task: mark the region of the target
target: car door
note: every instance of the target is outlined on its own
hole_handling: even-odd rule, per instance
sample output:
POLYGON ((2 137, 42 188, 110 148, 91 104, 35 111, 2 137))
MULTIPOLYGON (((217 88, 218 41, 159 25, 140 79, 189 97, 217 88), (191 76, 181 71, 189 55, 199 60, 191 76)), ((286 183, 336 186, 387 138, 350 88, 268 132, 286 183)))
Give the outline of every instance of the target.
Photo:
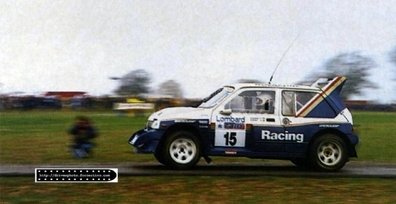
POLYGON ((245 88, 236 92, 213 111, 211 122, 214 126, 214 148, 224 148, 226 154, 237 154, 243 152, 246 154, 254 154, 258 152, 266 152, 281 151, 285 148, 280 147, 277 143, 270 140, 264 140, 262 134, 268 131, 271 133, 280 133, 284 131, 283 127, 280 120, 276 113, 279 112, 276 101, 276 91, 262 88, 245 88))
MULTIPOLYGON (((283 90, 282 93, 281 117, 285 130, 287 143, 286 146, 286 151, 293 153, 304 153, 311 138, 318 130, 319 128, 318 124, 328 121, 328 119, 320 115, 316 116, 301 116, 301 112, 308 107, 315 105, 314 101, 324 97, 318 92, 309 91, 283 90)), ((331 108, 325 108, 321 110, 322 113, 329 110, 331 111, 331 108)), ((326 106, 326 102, 322 98, 323 102, 322 106, 326 106)), ((335 117, 335 115, 325 113, 331 117, 335 117)))

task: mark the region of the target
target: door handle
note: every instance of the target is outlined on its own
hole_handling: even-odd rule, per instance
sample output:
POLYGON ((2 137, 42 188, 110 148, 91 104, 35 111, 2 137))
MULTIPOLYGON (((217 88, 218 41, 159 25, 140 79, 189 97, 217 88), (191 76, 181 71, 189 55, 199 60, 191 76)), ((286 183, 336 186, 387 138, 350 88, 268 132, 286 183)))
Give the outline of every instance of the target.
POLYGON ((267 118, 266 121, 269 122, 275 122, 275 119, 273 118, 267 118))

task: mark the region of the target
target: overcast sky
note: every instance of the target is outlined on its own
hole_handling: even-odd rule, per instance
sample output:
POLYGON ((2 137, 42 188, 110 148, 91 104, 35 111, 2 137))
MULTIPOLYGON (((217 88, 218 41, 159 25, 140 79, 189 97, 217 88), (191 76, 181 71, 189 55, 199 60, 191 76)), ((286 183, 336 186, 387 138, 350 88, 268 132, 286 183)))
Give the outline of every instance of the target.
POLYGON ((361 1, 314 1, 310 0, 286 1, 247 0, 237 1, 228 0, 220 1, 115 1, 105 0, 53 1, 8 1, 0 0, 0 93, 20 91, 31 93, 50 91, 86 91, 93 95, 111 94, 119 84, 108 77, 119 77, 135 69, 146 69, 152 76, 152 88, 165 80, 174 79, 182 85, 185 97, 203 97, 224 84, 229 84, 241 78, 253 78, 267 81, 283 53, 296 36, 300 35, 283 60, 273 80, 277 84, 286 83, 290 84, 300 80, 322 65, 324 61, 341 53, 359 51, 363 54, 372 57, 379 65, 373 72, 373 78, 380 88, 376 91, 367 92, 363 98, 385 102, 396 100, 395 84, 392 80, 391 69, 396 69, 389 61, 388 54, 392 48, 396 47, 396 1, 361 1))

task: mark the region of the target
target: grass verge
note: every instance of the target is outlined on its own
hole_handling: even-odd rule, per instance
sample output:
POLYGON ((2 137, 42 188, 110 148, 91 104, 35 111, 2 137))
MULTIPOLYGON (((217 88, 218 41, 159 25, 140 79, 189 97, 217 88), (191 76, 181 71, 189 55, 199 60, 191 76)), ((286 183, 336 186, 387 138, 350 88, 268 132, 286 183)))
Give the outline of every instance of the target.
MULTIPOLYGON (((21 164, 52 164, 75 163, 112 163, 156 161, 152 155, 137 155, 132 152, 132 148, 127 142, 132 133, 144 127, 147 117, 143 116, 137 117, 125 116, 121 116, 111 112, 82 112, 60 111, 25 111, 23 112, 0 112, 0 163, 4 164, 8 163, 21 164), (71 125, 76 115, 85 115, 91 118, 95 122, 95 126, 99 129, 100 135, 96 141, 97 145, 94 151, 94 157, 82 160, 77 160, 72 157, 69 151, 70 137, 66 132, 71 125)), ((396 142, 396 113, 372 112, 354 112, 354 121, 358 132, 360 136, 360 144, 358 149, 359 161, 377 162, 396 163, 396 149, 393 147, 396 142)), ((260 160, 254 160, 242 158, 223 158, 227 161, 245 161, 260 162, 260 160)))
POLYGON ((53 203, 57 202, 66 203, 107 203, 111 202, 124 203, 247 203, 263 203, 267 202, 276 203, 388 203, 396 203, 396 187, 393 180, 385 179, 320 179, 298 178, 254 177, 233 178, 229 177, 211 177, 160 176, 152 177, 120 177, 118 184, 35 184, 33 178, 17 177, 0 177, 1 194, 0 199, 1 203, 42 202, 53 203))

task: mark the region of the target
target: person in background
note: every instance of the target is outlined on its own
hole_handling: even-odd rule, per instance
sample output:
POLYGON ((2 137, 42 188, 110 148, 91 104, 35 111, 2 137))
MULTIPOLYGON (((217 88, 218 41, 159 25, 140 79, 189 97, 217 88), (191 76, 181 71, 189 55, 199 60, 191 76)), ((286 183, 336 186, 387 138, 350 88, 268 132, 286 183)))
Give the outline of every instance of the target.
POLYGON ((72 135, 73 139, 72 149, 73 155, 77 158, 84 158, 90 156, 93 146, 94 146, 93 139, 98 136, 98 134, 96 130, 93 126, 88 117, 82 116, 77 116, 74 124, 69 131, 69 134, 72 135))

